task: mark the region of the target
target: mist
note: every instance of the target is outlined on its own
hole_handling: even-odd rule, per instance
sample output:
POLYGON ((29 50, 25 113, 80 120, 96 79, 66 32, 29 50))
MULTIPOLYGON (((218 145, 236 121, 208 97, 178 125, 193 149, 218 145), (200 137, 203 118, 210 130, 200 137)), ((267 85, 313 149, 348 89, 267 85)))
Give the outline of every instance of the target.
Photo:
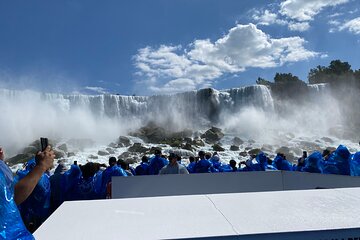
POLYGON ((347 119, 344 119, 344 112, 351 112, 354 106, 341 104, 330 91, 326 91, 318 86, 311 87, 311 94, 302 99, 301 103, 287 100, 274 100, 269 89, 264 86, 257 85, 234 89, 218 91, 214 89, 206 89, 170 95, 142 97, 138 96, 100 95, 66 95, 34 92, 29 90, 21 91, 0 89, 1 112, 0 117, 1 146, 5 148, 9 156, 19 153, 25 147, 40 137, 47 137, 61 142, 71 139, 91 139, 97 144, 108 144, 114 141, 121 135, 125 135, 151 122, 171 132, 189 129, 196 131, 203 131, 212 126, 220 127, 226 134, 239 136, 244 139, 252 139, 264 144, 277 144, 283 140, 282 136, 289 134, 298 137, 305 137, 314 140, 327 136, 332 136, 343 129, 347 119))

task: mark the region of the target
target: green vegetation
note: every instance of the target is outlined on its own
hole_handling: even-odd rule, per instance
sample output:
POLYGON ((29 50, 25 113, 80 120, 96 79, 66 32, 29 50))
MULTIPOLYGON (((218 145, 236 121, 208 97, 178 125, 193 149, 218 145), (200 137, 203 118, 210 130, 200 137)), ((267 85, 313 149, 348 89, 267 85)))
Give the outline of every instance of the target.
MULTIPOLYGON (((360 69, 356 70, 351 70, 351 65, 347 62, 343 62, 340 60, 333 60, 327 67, 318 65, 316 68, 310 69, 308 76, 308 84, 314 84, 325 83, 329 84, 331 88, 340 89, 349 88, 356 89, 360 89, 360 69)), ((306 83, 290 73, 276 73, 273 81, 269 81, 260 77, 258 79, 256 83, 260 85, 264 85, 269 87, 277 98, 283 98, 296 99, 300 96, 307 93, 308 89, 306 83)))

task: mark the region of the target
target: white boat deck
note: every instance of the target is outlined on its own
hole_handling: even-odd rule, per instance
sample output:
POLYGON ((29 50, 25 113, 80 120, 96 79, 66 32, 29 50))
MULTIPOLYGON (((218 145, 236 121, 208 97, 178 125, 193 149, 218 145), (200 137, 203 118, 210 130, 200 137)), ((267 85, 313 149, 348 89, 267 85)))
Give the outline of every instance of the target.
POLYGON ((343 188, 341 189, 327 189, 292 191, 282 191, 247 193, 211 194, 117 199, 107 200, 66 202, 33 234, 37 240, 59 239, 89 239, 168 239, 191 238, 264 239, 360 239, 360 188, 343 188))

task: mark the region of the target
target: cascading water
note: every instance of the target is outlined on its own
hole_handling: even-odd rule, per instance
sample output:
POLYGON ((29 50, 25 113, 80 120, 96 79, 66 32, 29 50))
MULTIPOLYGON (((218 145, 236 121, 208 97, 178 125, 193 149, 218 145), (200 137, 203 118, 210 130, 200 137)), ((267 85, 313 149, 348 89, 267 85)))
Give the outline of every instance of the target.
MULTIPOLYGON (((67 139, 72 138, 87 138, 108 143, 120 135, 125 134, 129 131, 142 126, 148 122, 152 121, 169 130, 180 130, 188 127, 195 130, 212 125, 216 125, 229 132, 241 134, 245 137, 267 139, 266 136, 280 131, 304 131, 307 127, 310 132, 314 129, 314 124, 322 123, 321 128, 328 127, 327 112, 313 120, 310 124, 303 121, 304 115, 277 116, 274 109, 275 104, 270 91, 266 86, 257 85, 220 91, 211 88, 171 95, 139 96, 99 95, 69 95, 0 89, 0 100, 2 109, 0 131, 2 135, 2 145, 9 149, 18 150, 39 136, 47 136, 53 138, 67 139)), ((315 109, 321 108, 322 104, 315 105, 298 107, 300 113, 305 110, 311 115, 315 109)), ((309 87, 318 92, 325 88, 325 86, 313 86, 309 87)), ((332 111, 333 117, 330 124, 335 121, 334 115, 332 111)))

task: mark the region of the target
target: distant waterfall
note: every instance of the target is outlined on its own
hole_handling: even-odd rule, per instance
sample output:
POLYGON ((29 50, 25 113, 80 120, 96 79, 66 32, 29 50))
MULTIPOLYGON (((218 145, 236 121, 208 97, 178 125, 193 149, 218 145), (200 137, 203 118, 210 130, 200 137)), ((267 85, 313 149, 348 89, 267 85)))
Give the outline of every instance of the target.
POLYGON ((157 118, 162 115, 166 115, 171 114, 175 116, 181 115, 185 117, 189 120, 195 120, 199 118, 205 118, 211 121, 218 118, 217 115, 224 111, 231 111, 238 110, 242 107, 252 105, 263 109, 272 110, 274 105, 270 92, 265 86, 248 86, 250 87, 237 88, 228 90, 220 91, 211 88, 171 95, 139 96, 99 95, 68 95, 45 93, 41 93, 29 91, 24 91, 0 90, 0 98, 16 102, 21 100, 26 101, 31 101, 35 100, 46 103, 52 106, 59 112, 66 114, 78 109, 89 111, 96 117, 105 117, 122 119, 135 117, 141 119, 152 117, 157 118))

